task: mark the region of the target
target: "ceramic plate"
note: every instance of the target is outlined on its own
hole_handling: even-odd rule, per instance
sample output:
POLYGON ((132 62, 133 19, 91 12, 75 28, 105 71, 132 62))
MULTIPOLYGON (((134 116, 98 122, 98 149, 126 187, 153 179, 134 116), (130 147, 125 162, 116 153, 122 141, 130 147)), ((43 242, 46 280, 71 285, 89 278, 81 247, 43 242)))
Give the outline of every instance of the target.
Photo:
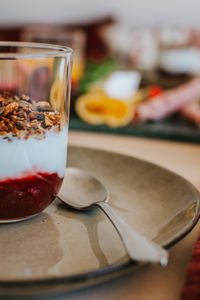
MULTIPOLYGON (((130 262, 122 243, 113 226, 104 214, 98 209, 94 209, 88 212, 78 212, 68 208, 58 201, 54 201, 51 206, 38 216, 28 221, 4 225, 0 225, 0 295, 16 294, 39 294, 66 291, 72 290, 114 277, 135 268, 136 264, 130 262)), ((174 173, 150 163, 131 157, 114 153, 79 147, 69 147, 68 165, 86 170, 100 179, 107 187, 110 193, 110 204, 122 218, 126 220, 130 225, 150 239, 165 247, 169 247, 180 239, 191 230, 198 220, 199 214, 200 199, 199 192, 187 181, 174 173)))

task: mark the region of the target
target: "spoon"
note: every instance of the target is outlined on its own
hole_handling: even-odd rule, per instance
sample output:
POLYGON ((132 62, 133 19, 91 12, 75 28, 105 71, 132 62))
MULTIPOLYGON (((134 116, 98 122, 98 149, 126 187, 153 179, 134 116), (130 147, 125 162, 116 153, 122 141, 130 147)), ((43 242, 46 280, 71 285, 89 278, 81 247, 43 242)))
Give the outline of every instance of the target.
POLYGON ((60 191, 57 198, 69 206, 78 210, 82 210, 89 209, 94 206, 98 206, 108 217, 115 227, 118 232, 123 243, 128 253, 130 258, 135 261, 144 262, 159 263, 163 266, 167 265, 168 261, 168 252, 164 249, 155 243, 149 240, 141 234, 137 232, 120 217, 116 213, 112 207, 108 205, 109 194, 107 190, 103 184, 96 178, 86 172, 76 168, 67 168, 66 171, 64 181, 60 191))

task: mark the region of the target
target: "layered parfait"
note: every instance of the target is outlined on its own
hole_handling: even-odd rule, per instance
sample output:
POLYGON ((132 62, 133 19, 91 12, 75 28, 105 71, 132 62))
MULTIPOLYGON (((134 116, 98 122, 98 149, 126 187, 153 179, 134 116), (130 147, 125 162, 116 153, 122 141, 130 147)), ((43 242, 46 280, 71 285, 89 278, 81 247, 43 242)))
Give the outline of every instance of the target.
POLYGON ((52 202, 61 186, 64 175, 66 163, 67 139, 67 133, 68 125, 66 120, 64 121, 61 113, 54 111, 48 101, 43 101, 37 102, 25 95, 18 97, 5 92, 0 95, 0 141, 1 145, 0 166, 0 222, 5 222, 27 218, 40 212, 52 202))

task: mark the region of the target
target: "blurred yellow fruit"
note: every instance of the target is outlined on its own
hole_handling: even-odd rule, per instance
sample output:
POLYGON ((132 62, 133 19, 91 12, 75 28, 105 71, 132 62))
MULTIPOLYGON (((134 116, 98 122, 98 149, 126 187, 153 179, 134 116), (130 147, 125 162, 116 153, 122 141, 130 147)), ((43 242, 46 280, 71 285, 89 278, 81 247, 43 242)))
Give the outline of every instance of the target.
POLYGON ((87 94, 82 95, 76 100, 75 107, 76 112, 81 119, 86 122, 93 125, 107 124, 109 126, 114 128, 124 126, 131 122, 134 112, 134 106, 135 108, 134 102, 128 102, 121 100, 111 98, 102 91, 97 91, 95 92, 91 92, 87 94))
POLYGON ((84 66, 84 61, 79 59, 79 60, 74 58, 73 60, 72 75, 72 86, 76 86, 80 80, 80 79, 83 74, 85 65, 84 66))
POLYGON ((64 88, 65 86, 61 80, 57 79, 56 79, 52 85, 50 93, 50 101, 52 106, 54 110, 59 111, 61 110, 61 105, 63 104, 64 98, 64 88))

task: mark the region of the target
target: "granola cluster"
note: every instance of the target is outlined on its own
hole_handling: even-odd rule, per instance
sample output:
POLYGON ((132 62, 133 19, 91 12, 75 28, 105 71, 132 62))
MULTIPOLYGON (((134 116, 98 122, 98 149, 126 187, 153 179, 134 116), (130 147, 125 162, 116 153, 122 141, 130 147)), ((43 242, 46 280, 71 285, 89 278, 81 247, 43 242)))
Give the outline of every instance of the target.
POLYGON ((29 96, 23 95, 20 97, 12 95, 6 92, 0 95, 0 136, 4 136, 4 138, 9 140, 11 136, 19 138, 23 137, 24 139, 28 139, 29 135, 40 139, 45 137, 46 131, 52 129, 55 131, 60 131, 62 125, 61 114, 54 111, 50 105, 48 101, 43 101, 37 102, 31 99, 29 96))

